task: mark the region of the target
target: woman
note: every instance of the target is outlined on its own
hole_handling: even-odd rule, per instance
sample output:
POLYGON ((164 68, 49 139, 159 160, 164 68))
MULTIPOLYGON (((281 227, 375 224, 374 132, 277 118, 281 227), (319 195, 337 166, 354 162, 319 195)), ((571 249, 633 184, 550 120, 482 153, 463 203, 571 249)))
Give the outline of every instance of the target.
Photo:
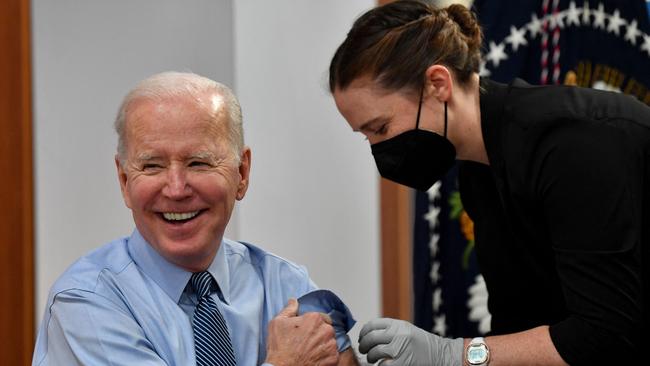
POLYGON ((380 319, 369 322, 360 333, 360 351, 367 354, 369 362, 386 359, 385 365, 489 365, 647 364, 641 350, 642 330, 648 329, 650 222, 650 108, 628 96, 585 89, 557 86, 535 87, 518 80, 506 85, 479 78, 481 31, 473 14, 459 4, 438 10, 418 1, 399 1, 369 11, 357 20, 334 56, 330 68, 330 85, 337 107, 353 129, 366 135, 381 176, 424 191, 441 178, 457 159, 463 161, 458 178, 464 206, 474 221, 477 256, 490 294, 489 307, 492 314, 492 334, 484 339, 443 339, 399 320, 380 319))

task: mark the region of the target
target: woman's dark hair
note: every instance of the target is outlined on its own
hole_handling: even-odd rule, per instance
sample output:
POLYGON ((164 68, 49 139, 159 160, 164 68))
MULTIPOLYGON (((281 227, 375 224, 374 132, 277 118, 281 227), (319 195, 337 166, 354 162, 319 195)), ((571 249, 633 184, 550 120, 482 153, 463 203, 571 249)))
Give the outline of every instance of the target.
POLYGON ((394 2, 368 11, 355 21, 345 40, 338 48, 330 64, 329 86, 332 93, 336 88, 345 89, 354 80, 363 76, 369 76, 383 87, 392 90, 406 89, 418 90, 423 86, 425 69, 434 64, 442 64, 453 70, 456 79, 462 84, 466 83, 472 74, 479 71, 482 33, 474 14, 462 5, 455 4, 443 9, 437 9, 420 1, 404 0, 394 2))

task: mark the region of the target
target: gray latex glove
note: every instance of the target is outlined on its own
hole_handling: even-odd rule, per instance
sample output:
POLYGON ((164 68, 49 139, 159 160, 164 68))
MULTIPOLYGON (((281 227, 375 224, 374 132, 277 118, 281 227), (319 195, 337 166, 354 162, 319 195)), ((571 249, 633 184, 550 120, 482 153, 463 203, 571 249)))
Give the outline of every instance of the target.
POLYGON ((367 355, 368 362, 373 364, 383 358, 382 366, 402 365, 409 366, 432 366, 436 365, 447 366, 462 366, 463 338, 451 339, 443 338, 425 331, 405 321, 387 318, 379 318, 365 324, 360 333, 359 340, 359 351, 367 355))

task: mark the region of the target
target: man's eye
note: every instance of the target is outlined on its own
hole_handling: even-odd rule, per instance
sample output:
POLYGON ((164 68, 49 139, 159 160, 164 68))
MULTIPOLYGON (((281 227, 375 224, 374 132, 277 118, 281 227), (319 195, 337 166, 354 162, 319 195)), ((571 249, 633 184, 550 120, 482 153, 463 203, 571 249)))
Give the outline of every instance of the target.
POLYGON ((208 163, 200 161, 193 161, 188 165, 191 167, 208 167, 209 165, 208 163))
POLYGON ((151 170, 160 169, 161 167, 161 165, 157 164, 144 164, 142 168, 144 170, 151 170))

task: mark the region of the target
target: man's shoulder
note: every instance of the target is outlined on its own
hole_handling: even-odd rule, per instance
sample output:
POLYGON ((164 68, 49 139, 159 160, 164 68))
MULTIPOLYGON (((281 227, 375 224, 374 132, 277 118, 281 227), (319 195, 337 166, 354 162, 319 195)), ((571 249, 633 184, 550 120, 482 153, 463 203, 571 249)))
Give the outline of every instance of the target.
POLYGON ((298 264, 266 250, 256 245, 247 242, 224 239, 226 254, 229 262, 244 262, 254 267, 257 272, 263 275, 270 274, 279 275, 286 279, 294 279, 309 280, 309 276, 306 267, 298 264))
POLYGON ((127 247, 127 238, 121 238, 110 242, 100 247, 93 250, 81 257, 66 269, 66 271, 60 276, 52 287, 51 293, 54 294, 73 289, 77 290, 95 292, 99 279, 103 274, 118 275, 133 262, 127 247))

